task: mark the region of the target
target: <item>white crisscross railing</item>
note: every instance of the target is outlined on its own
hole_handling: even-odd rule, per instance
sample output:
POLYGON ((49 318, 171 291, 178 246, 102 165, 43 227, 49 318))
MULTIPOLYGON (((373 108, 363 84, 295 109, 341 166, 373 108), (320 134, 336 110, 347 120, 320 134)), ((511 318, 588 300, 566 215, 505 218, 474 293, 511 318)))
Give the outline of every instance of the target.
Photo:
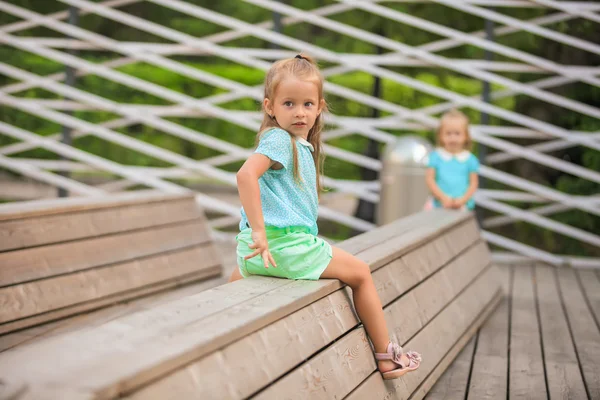
MULTIPOLYGON (((399 0, 393 1, 339 0, 334 4, 306 11, 272 0, 238 0, 282 15, 282 25, 308 23, 388 50, 383 54, 338 53, 274 31, 271 20, 256 25, 183 0, 149 0, 145 1, 228 29, 206 37, 195 37, 168 26, 159 25, 120 9, 143 0, 110 0, 101 2, 85 0, 55 0, 65 6, 76 7, 81 14, 92 13, 161 38, 170 43, 130 42, 116 40, 65 22, 69 11, 46 15, 0 0, 0 11, 22 20, 0 27, 0 42, 73 68, 79 76, 92 74, 165 100, 171 105, 122 104, 65 84, 66 73, 43 76, 0 61, 0 73, 19 82, 0 87, 1 104, 72 129, 74 138, 92 135, 173 165, 165 169, 122 165, 60 142, 60 133, 44 137, 0 120, 0 133, 19 141, 0 149, 0 167, 66 189, 77 195, 92 196, 125 190, 137 184, 170 192, 190 192, 189 188, 166 179, 202 175, 235 186, 235 176, 219 167, 246 158, 250 150, 168 120, 169 117, 216 118, 255 132, 260 125, 261 113, 222 108, 223 104, 246 98, 261 101, 261 86, 250 86, 192 67, 169 57, 178 55, 214 56, 266 72, 272 60, 305 51, 332 65, 323 71, 326 78, 359 70, 443 100, 437 104, 416 110, 327 81, 325 92, 391 114, 381 118, 329 115, 328 122, 334 127, 325 134, 326 141, 356 134, 387 144, 396 138, 385 129, 412 131, 434 129, 438 114, 453 107, 466 107, 500 118, 510 126, 473 125, 475 141, 497 151, 487 157, 480 175, 516 190, 479 190, 476 199, 478 205, 502 215, 483 221, 487 241, 508 251, 496 254, 498 259, 535 258, 551 263, 587 267, 600 266, 600 259, 555 255, 487 230, 521 220, 600 249, 600 235, 550 219, 553 214, 573 209, 600 216, 600 197, 575 196, 499 170, 494 166, 508 160, 523 159, 599 184, 600 172, 548 155, 553 151, 579 146, 600 150, 600 132, 576 132, 482 101, 480 96, 467 96, 393 71, 390 67, 445 69, 502 87, 490 93, 493 101, 522 94, 583 116, 600 119, 600 109, 557 94, 550 90, 573 82, 600 87, 600 67, 563 65, 487 39, 483 31, 467 33, 393 9, 388 3, 436 3, 497 23, 493 34, 497 37, 523 31, 593 54, 600 54, 600 45, 547 28, 551 24, 583 19, 598 24, 600 2, 576 2, 501 0, 399 0), (330 18, 354 9, 438 35, 445 38, 415 47, 330 18), (199 99, 119 71, 119 67, 140 62, 175 72, 190 80, 222 89, 226 92, 199 99), (139 123, 223 153, 199 161, 122 134, 117 130, 139 123), (450 59, 438 53, 467 44, 510 58, 511 62, 467 59, 450 59), (104 170, 121 178, 111 182, 92 186, 54 172, 104 170), (542 8, 552 12, 524 22, 501 12, 500 7, 542 8), (222 44, 250 35, 281 47, 277 49, 238 48, 222 44), (119 117, 96 125, 63 111, 105 111, 119 117), (41 147, 70 160, 54 161, 17 157, 18 153, 41 147), (118 55, 116 59, 96 64, 66 50, 102 51, 118 55), (20 37, 19 32, 41 25, 65 36, 65 38, 20 37), (63 96, 64 100, 22 98, 19 93, 35 87, 63 96), (526 83, 507 78, 509 72, 546 76, 526 83), (512 138, 536 139, 542 143, 525 146, 513 143, 512 138), (523 210, 505 202, 516 201, 542 205, 523 210)), ((378 183, 325 178, 326 186, 369 202, 378 202, 378 183)), ((214 228, 232 225, 239 216, 239 208, 225 201, 197 192, 197 199, 206 209, 226 215, 211 221, 214 228)), ((327 155, 377 172, 383 167, 379 160, 326 144, 327 155)), ((373 224, 324 206, 320 216, 359 230, 371 229, 373 224)))

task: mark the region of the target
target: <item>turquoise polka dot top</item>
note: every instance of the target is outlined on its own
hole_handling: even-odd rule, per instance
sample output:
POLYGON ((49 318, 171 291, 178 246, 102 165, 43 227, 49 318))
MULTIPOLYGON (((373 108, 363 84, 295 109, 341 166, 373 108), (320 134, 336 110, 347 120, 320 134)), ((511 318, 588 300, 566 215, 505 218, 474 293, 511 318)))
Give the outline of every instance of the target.
MULTIPOLYGON (((293 139, 288 132, 280 128, 274 128, 262 134, 255 153, 262 154, 281 164, 283 168, 278 170, 268 169, 259 179, 260 194, 265 226, 285 227, 294 226, 308 227, 313 235, 317 235, 318 197, 316 186, 316 170, 312 153, 313 149, 311 144, 302 138, 293 139), (294 180, 292 140, 296 140, 298 156, 298 161, 301 183, 294 180)), ((240 230, 246 229, 249 225, 247 217, 242 206, 241 215, 240 230)))

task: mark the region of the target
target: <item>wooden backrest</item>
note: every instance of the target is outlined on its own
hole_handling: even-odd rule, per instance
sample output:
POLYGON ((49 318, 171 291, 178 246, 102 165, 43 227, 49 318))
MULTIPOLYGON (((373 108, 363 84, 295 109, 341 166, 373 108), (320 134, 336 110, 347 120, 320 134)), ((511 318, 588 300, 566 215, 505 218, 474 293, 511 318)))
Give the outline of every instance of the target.
POLYGON ((488 249, 471 214, 445 211, 414 215, 348 240, 339 245, 370 264, 392 338, 404 346, 421 351, 425 360, 419 370, 385 386, 377 369, 364 329, 354 313, 349 289, 336 280, 294 281, 262 277, 251 277, 114 320, 99 326, 50 338, 0 354, 0 374, 6 396, 19 392, 32 398, 49 394, 77 399, 110 398, 125 395, 133 399, 241 399, 250 397, 262 399, 320 399, 343 398, 359 399, 422 398, 502 297, 496 269, 491 265, 488 249))
POLYGON ((221 266, 217 251, 212 243, 204 215, 191 195, 169 195, 153 192, 134 192, 99 198, 70 198, 5 204, 0 207, 0 334, 164 289, 182 283, 220 274, 221 266))

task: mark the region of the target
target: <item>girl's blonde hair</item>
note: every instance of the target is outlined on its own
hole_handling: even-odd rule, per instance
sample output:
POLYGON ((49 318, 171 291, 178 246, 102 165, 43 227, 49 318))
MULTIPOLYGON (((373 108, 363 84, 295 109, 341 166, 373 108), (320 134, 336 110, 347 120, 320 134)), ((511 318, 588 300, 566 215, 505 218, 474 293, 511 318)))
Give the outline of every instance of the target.
POLYGON ((436 136, 436 142, 438 147, 443 147, 443 143, 441 139, 441 132, 443 128, 445 122, 451 119, 458 119, 462 120, 463 124, 463 130, 466 135, 466 141, 464 147, 465 150, 471 150, 472 146, 472 139, 470 133, 469 127, 470 121, 468 117, 462 112, 456 109, 453 109, 442 115, 436 136))
MULTIPOLYGON (((291 76, 303 80, 313 82, 317 85, 319 97, 319 106, 324 103, 323 86, 323 78, 319 69, 315 61, 310 57, 303 55, 299 55, 294 58, 291 58, 278 61, 271 67, 266 76, 264 87, 264 98, 268 99, 272 102, 274 98, 278 85, 286 78, 291 76)), ((322 149, 321 135, 324 126, 323 117, 323 112, 327 109, 325 104, 308 134, 307 141, 312 145, 314 150, 312 154, 315 164, 317 175, 317 193, 321 193, 322 189, 321 177, 323 173, 324 155, 322 149)), ((264 101, 263 103, 263 120, 256 141, 257 147, 262 134, 267 130, 274 127, 281 128, 274 117, 271 117, 264 108, 264 101)), ((297 182, 301 181, 299 169, 297 145, 296 141, 292 139, 293 163, 293 171, 294 177, 297 182)), ((294 139, 293 135, 289 134, 294 139)))

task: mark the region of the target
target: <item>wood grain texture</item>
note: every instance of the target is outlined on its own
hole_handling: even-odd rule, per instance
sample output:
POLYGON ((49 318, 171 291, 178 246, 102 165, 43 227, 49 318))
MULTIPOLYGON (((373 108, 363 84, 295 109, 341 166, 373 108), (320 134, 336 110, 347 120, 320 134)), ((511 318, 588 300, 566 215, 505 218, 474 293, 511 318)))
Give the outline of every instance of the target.
MULTIPOLYGON (((308 399, 313 397, 320 398, 326 394, 332 398, 342 398, 356 387, 361 381, 348 381, 344 378, 348 371, 336 366, 339 352, 332 347, 326 349, 317 356, 293 371, 275 384, 269 387, 255 398, 262 399, 281 398, 308 399), (308 391, 300 392, 293 390, 287 391, 288 387, 315 388, 315 381, 321 385, 316 393, 308 391), (317 381, 313 380, 312 376, 308 371, 318 371, 322 374, 317 376, 317 381), (321 375, 328 370, 330 374, 325 378, 321 375), (330 360, 324 364, 323 360, 330 360)), ((490 279, 495 277, 493 269, 489 268, 487 273, 485 274, 462 293, 458 297, 450 312, 454 314, 459 312, 457 304, 465 306, 468 300, 473 304, 474 295, 481 295, 485 298, 484 292, 489 292, 490 279)), ((437 355, 431 349, 437 349, 441 356, 447 352, 443 347, 430 342, 426 345, 418 339, 424 335, 433 340, 435 333, 423 333, 432 329, 428 323, 408 344, 406 348, 428 349, 428 357, 431 357, 430 363, 436 359, 437 355)), ((386 313, 386 320, 391 331, 398 332, 403 328, 403 336, 408 337, 419 331, 419 327, 410 326, 403 321, 395 319, 390 319, 390 315, 386 313)), ((400 304, 407 296, 403 296, 398 302, 407 313, 419 314, 420 310, 408 303, 400 304)), ((372 362, 373 357, 371 352, 369 359, 361 361, 355 368, 363 374, 368 365, 368 361, 372 362)), ((441 273, 423 284, 430 283, 432 287, 440 283, 435 278, 442 278, 441 273)), ((365 398, 366 392, 352 395, 358 398, 365 398)), ((445 315, 443 318, 449 318, 447 315, 448 311, 444 310, 438 315, 445 315)), ((369 376, 376 367, 372 367, 365 377, 369 376)), ((434 322, 437 317, 430 323, 436 326, 440 323, 434 322)), ((358 334, 355 330, 347 336, 358 334)), ((404 395, 410 395, 409 390, 404 395)), ((408 375, 418 374, 416 372, 408 375)))
POLYGON ((330 346, 308 362, 304 364, 253 398, 258 400, 301 399, 321 399, 326 400, 334 398, 342 398, 352 390, 357 384, 365 379, 372 373, 376 366, 371 347, 364 328, 360 328, 351 332, 343 338, 330 346))
POLYGON ((151 228, 63 243, 0 253, 0 287, 38 280, 55 276, 127 261, 202 244, 210 240, 209 232, 205 228, 204 218, 177 224, 171 224, 164 226, 156 226, 151 228))
POLYGON ((221 275, 222 268, 219 265, 196 272, 180 276, 151 285, 145 286, 141 288, 129 290, 112 296, 105 297, 88 302, 79 304, 69 307, 59 309, 0 325, 0 335, 21 330, 50 322, 54 322, 66 318, 80 314, 97 310, 109 306, 113 306, 117 304, 152 295, 159 292, 175 288, 192 283, 215 278, 221 275))
MULTIPOLYGON (((249 396, 309 357, 358 323, 353 311, 350 289, 338 291, 202 359, 172 374, 145 387, 130 397, 135 399, 154 398, 192 398, 197 395, 207 399, 218 399, 222 398, 239 399, 249 396), (236 359, 235 363, 226 361, 236 359)), ((420 281, 413 274, 411 279, 405 270, 412 270, 398 259, 373 273, 376 282, 381 282, 376 287, 384 305, 400 296, 409 288, 420 281), (394 282, 401 282, 401 285, 383 285, 387 277, 395 277, 394 282)), ((453 265, 453 269, 423 284, 432 291, 449 276, 456 274, 466 279, 469 274, 458 274, 460 266, 467 270, 475 270, 483 268, 487 251, 484 243, 480 242, 470 247, 453 265), (474 269, 466 266, 474 261, 474 269)), ((436 250, 446 250, 445 254, 436 253, 437 264, 428 264, 432 271, 437 270, 450 259, 450 252, 446 249, 438 249, 437 239, 412 252, 432 253, 436 250)))
POLYGON ((118 207, 134 204, 169 201, 181 199, 189 199, 193 198, 193 194, 170 194, 154 190, 141 190, 104 196, 84 197, 77 197, 46 199, 9 203, 0 205, 0 221, 28 218, 63 213, 118 207))
POLYGON ((138 288, 219 265, 219 259, 212 244, 203 244, 192 248, 166 253, 150 257, 74 273, 32 282, 7 287, 0 289, 0 323, 4 323, 97 299, 133 289, 138 288))
MULTIPOLYGON (((62 334, 101 325, 114 319, 122 317, 147 308, 154 307, 185 297, 190 296, 226 283, 227 279, 225 275, 218 276, 218 267, 213 270, 206 270, 170 280, 138 290, 111 297, 111 307, 88 311, 79 309, 80 305, 68 309, 78 308, 76 312, 71 311, 72 315, 50 322, 40 324, 11 333, 0 336, 0 352, 25 344, 62 334)), ((93 305, 97 307, 105 305, 97 302, 83 304, 86 306, 93 305)))
POLYGON ((514 398, 527 397, 533 399, 547 399, 547 393, 542 355, 542 348, 536 307, 532 266, 528 265, 514 267, 511 324, 509 380, 509 396, 514 398))
MULTIPOLYGON (((0 374, 11 361, 18 359, 38 359, 41 351, 44 359, 61 356, 61 371, 49 371, 39 361, 34 365, 25 364, 25 368, 13 378, 39 376, 40 386, 44 383, 61 386, 74 383, 82 389, 91 390, 100 397, 110 398, 125 393, 203 357, 223 347, 255 332, 331 294, 341 287, 338 281, 298 282, 283 281, 280 287, 264 291, 257 283, 269 280, 262 278, 243 280, 257 287, 256 295, 244 300, 239 296, 236 304, 224 302, 216 291, 206 295, 214 298, 210 307, 225 304, 221 310, 204 314, 210 303, 205 302, 200 305, 189 299, 171 307, 160 307, 119 318, 89 331, 81 330, 75 335, 62 335, 5 353, 11 357, 0 357, 0 374), (75 356, 66 355, 58 349, 71 342, 76 342, 76 348, 70 350, 75 356), (101 346, 106 343, 112 343, 109 351, 101 346), (165 322, 167 314, 171 320, 165 322)), ((472 215, 456 213, 441 213, 439 219, 427 215, 426 219, 434 219, 428 226, 409 230, 381 243, 364 245, 358 256, 367 261, 377 270, 388 262, 402 257, 439 237, 441 233, 453 229, 475 232, 472 215)), ((457 248, 456 244, 448 239, 437 245, 440 249, 457 248)), ((464 234, 459 237, 464 240, 465 246, 468 241, 464 234)), ((471 236, 469 240, 474 241, 476 237, 471 236)))
POLYGON ((0 221, 0 251, 29 248, 30 247, 58 243, 103 235, 123 232, 167 224, 187 221, 204 217, 202 211, 192 198, 186 197, 178 197, 163 199, 159 201, 146 203, 147 198, 136 198, 136 203, 128 202, 117 206, 76 211, 63 211, 46 215, 33 216, 28 218, 0 221))
POLYGON ((484 308, 471 325, 444 356, 432 372, 427 376, 413 393, 411 400, 421 400, 436 383, 441 375, 445 372, 457 355, 466 344, 471 337, 473 337, 480 328, 494 311, 504 296, 500 290, 484 308))
POLYGON ((600 357, 600 332, 595 322, 591 311, 586 303, 575 275, 575 271, 571 269, 558 269, 556 272, 558 278, 560 294, 565 307, 567 319, 572 333, 580 365, 583 375, 589 397, 592 399, 600 398, 600 357))
POLYGON ((475 338, 472 338, 460 352, 456 358, 446 370, 425 397, 426 400, 445 400, 466 399, 467 391, 469 384, 469 374, 471 370, 471 364, 473 360, 473 354, 475 338))
POLYGON ((558 291, 553 267, 537 265, 534 270, 542 336, 542 341, 544 353, 545 368, 550 398, 555 399, 583 399, 587 397, 575 350, 558 291))
POLYGON ((419 369, 393 381, 384 382, 380 374, 375 374, 370 384, 359 387, 346 398, 353 400, 366 399, 409 399, 427 381, 428 389, 418 396, 423 397, 476 331, 477 327, 484 321, 478 317, 483 315, 487 316, 488 307, 496 305, 501 292, 493 289, 498 280, 497 270, 491 267, 463 292, 443 309, 434 319, 403 345, 406 350, 413 349, 422 353, 423 361, 419 369), (454 349, 452 357, 446 360, 445 356, 454 349), (429 374, 437 374, 434 379, 428 380, 429 374), (441 362, 447 363, 437 369, 441 362))
MULTIPOLYGON (((468 400, 480 400, 506 398, 507 393, 508 367, 509 311, 509 295, 504 297, 498 307, 478 333, 477 346, 473 359, 472 373, 468 390, 468 400)), ((502 280, 500 284, 503 288, 509 286, 510 275, 508 269, 498 269, 502 280)))

